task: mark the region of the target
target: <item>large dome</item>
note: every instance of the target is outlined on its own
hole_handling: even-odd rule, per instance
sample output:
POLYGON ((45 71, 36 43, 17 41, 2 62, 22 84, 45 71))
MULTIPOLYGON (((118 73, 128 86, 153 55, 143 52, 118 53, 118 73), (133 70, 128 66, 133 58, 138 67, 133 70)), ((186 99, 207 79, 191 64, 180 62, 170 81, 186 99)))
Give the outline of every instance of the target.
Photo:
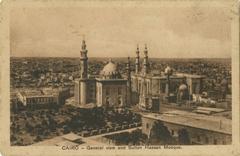
POLYGON ((186 84, 181 84, 179 87, 179 91, 186 91, 188 88, 186 84))
POLYGON ((112 61, 111 59, 108 63, 108 64, 105 65, 103 69, 100 73, 100 75, 101 75, 106 78, 120 78, 120 74, 118 70, 117 65, 112 62, 112 61))

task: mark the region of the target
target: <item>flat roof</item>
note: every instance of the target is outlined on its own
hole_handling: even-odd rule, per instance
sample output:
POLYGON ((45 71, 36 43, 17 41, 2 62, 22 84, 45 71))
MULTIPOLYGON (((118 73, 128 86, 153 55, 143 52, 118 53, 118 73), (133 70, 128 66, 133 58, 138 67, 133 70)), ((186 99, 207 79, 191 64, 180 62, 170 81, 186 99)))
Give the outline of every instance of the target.
POLYGON ((102 82, 116 82, 127 81, 127 79, 108 79, 100 78, 96 78, 97 81, 102 82))
POLYGON ((24 96, 36 96, 43 95, 43 93, 41 91, 37 90, 30 90, 28 91, 20 91, 20 94, 24 96))
MULTIPOLYGON (((203 78, 206 76, 193 74, 181 73, 175 73, 169 77, 173 79, 178 79, 186 77, 193 78, 203 78)), ((162 74, 156 75, 152 73, 147 74, 146 76, 144 76, 140 74, 135 74, 131 76, 136 77, 144 77, 149 78, 162 79, 166 79, 167 77, 166 75, 162 74)))
POLYGON ((177 110, 166 112, 162 114, 155 114, 151 113, 147 114, 144 114, 143 117, 158 120, 165 122, 181 125, 186 126, 202 129, 211 131, 220 132, 218 133, 232 134, 232 120, 228 119, 224 117, 218 116, 214 116, 199 114, 191 112, 177 110))
POLYGON ((80 136, 73 133, 70 133, 65 135, 64 134, 63 138, 71 141, 74 141, 78 139, 82 139, 81 138, 80 136))
POLYGON ((215 112, 222 112, 226 110, 221 108, 217 108, 203 107, 198 107, 195 109, 200 110, 208 111, 215 112))
POLYGON ((85 138, 87 137, 82 137, 76 134, 70 133, 71 134, 66 134, 61 136, 57 136, 53 138, 44 140, 37 143, 32 144, 31 146, 56 146, 71 145, 69 146, 74 145, 79 145, 83 146, 92 145, 107 145, 106 143, 98 142, 100 141, 95 141, 94 138, 96 138, 97 137, 93 137, 93 139, 88 138, 89 137, 85 138), (76 140, 71 141, 70 139, 76 139, 74 138, 81 139, 83 143, 79 144, 74 142, 72 142, 76 140))
POLYGON ((206 114, 210 115, 211 113, 211 111, 205 110, 194 110, 194 112, 199 113, 206 114))
POLYGON ((44 94, 40 92, 20 92, 22 95, 28 97, 26 98, 40 97, 53 97, 55 94, 54 93, 50 94, 44 94))
POLYGON ((58 91, 60 90, 58 89, 43 88, 41 89, 24 89, 20 91, 17 91, 23 96, 25 96, 30 98, 31 97, 51 97, 57 95, 58 91))
POLYGON ((193 74, 183 73, 176 73, 176 75, 181 76, 183 76, 193 78, 203 78, 206 76, 193 74))

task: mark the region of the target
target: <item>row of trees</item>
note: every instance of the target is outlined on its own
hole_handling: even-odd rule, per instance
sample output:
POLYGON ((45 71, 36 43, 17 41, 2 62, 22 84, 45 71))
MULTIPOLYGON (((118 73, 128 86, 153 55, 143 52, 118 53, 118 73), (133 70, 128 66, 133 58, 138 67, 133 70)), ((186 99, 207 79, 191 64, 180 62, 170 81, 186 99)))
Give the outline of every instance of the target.
POLYGON ((147 136, 141 133, 143 132, 139 129, 137 129, 131 132, 125 132, 112 135, 109 135, 105 136, 105 137, 114 141, 116 145, 142 145, 144 144, 144 140, 148 139, 147 138, 147 136))

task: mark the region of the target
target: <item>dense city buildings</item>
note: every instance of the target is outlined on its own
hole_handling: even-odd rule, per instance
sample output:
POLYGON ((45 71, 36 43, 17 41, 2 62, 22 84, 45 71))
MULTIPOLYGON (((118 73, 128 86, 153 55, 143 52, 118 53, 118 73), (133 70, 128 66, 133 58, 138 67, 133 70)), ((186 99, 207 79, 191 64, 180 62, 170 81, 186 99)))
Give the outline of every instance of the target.
POLYGON ((152 145, 172 144, 189 145, 199 144, 203 145, 208 144, 231 144, 232 136, 231 127, 231 63, 230 59, 165 59, 149 58, 149 51, 147 45, 144 46, 142 59, 140 49, 137 45, 136 58, 88 58, 87 43, 83 40, 79 58, 11 58, 11 145, 53 145, 60 146, 65 143, 73 145, 152 145))

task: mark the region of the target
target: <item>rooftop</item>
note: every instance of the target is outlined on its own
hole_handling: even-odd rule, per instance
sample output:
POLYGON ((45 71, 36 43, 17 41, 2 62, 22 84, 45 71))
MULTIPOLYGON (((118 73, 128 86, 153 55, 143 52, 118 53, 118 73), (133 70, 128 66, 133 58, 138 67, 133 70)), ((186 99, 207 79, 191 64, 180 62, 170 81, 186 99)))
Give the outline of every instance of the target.
POLYGON ((231 136, 232 132, 232 125, 231 122, 233 121, 224 117, 218 116, 212 116, 200 114, 195 113, 191 112, 177 110, 166 112, 162 114, 152 114, 154 113, 148 114, 142 116, 146 118, 151 118, 156 120, 160 120, 165 122, 177 124, 191 127, 213 131, 221 133, 230 134, 231 136))
POLYGON ((35 97, 39 96, 46 97, 57 95, 59 91, 59 89, 55 89, 54 87, 54 89, 50 88, 43 88, 41 89, 25 89, 18 91, 21 95, 29 97, 35 97))
POLYGON ((75 145, 80 145, 84 146, 91 145, 106 145, 106 144, 99 142, 95 141, 95 140, 82 137, 77 135, 73 133, 68 133, 70 134, 64 134, 66 135, 59 136, 49 139, 44 140, 34 144, 31 145, 34 146, 57 146, 70 145, 68 146, 75 145), (80 144, 75 141, 80 139, 83 142, 81 143, 80 144))
MULTIPOLYGON (((179 73, 173 73, 170 77, 171 79, 184 78, 184 77, 193 78, 193 79, 196 78, 203 78, 206 76, 193 74, 179 73)), ((162 72, 158 72, 162 74, 155 74, 156 70, 154 73, 150 73, 146 75, 146 77, 158 79, 165 79, 168 77, 162 72)), ((140 74, 133 74, 133 76, 141 77, 144 75, 140 74)))
POLYGON ((203 78, 206 76, 193 74, 181 73, 176 73, 177 76, 182 76, 192 78, 203 78))
POLYGON ((118 82, 127 81, 127 79, 122 79, 124 78, 120 79, 106 79, 100 78, 96 78, 97 81, 102 82, 118 82))

